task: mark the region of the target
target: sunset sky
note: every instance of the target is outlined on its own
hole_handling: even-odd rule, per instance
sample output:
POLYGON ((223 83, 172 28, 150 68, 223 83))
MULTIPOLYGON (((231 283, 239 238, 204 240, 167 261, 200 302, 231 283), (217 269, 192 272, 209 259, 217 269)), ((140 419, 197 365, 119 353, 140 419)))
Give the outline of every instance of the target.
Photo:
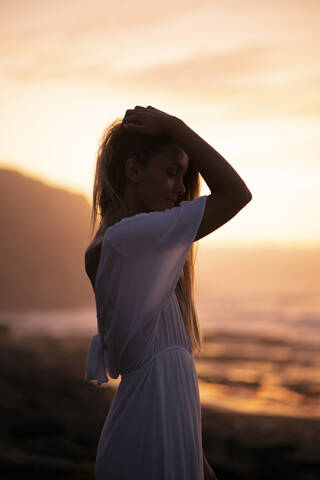
MULTIPOLYGON (((318 0, 225 1, 221 2, 194 0, 152 2, 148 0, 124 1, 13 0, 0 2, 1 10, 0 29, 0 166, 13 168, 51 184, 85 194, 90 203, 96 152, 99 139, 106 125, 136 105, 151 105, 181 118, 226 158, 244 180, 253 194, 253 199, 237 216, 217 231, 212 241, 235 245, 245 244, 320 245, 320 217, 318 210, 320 203, 320 89, 319 34, 320 4, 318 0)), ((201 194, 210 194, 205 184, 201 194)))

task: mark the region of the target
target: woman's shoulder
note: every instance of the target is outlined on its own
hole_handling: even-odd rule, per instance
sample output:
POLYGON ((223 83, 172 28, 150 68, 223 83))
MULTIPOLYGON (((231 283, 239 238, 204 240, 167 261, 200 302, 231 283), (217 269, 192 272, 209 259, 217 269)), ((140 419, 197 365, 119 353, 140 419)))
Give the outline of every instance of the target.
POLYGON ((143 227, 146 225, 158 225, 162 223, 166 226, 166 223, 174 221, 174 218, 178 219, 180 216, 182 211, 188 208, 188 206, 194 205, 203 201, 203 195, 192 200, 187 200, 181 201, 178 205, 159 211, 140 212, 133 215, 120 218, 115 218, 104 221, 104 237, 116 232, 125 232, 132 229, 135 225, 143 227))
POLYGON ((120 218, 114 222, 104 221, 105 228, 102 242, 110 243, 123 255, 127 255, 130 253, 144 252, 148 250, 160 249, 171 243, 177 242, 185 235, 184 230, 192 230, 193 226, 198 220, 198 208, 196 205, 202 202, 204 197, 198 197, 192 200, 185 200, 173 207, 158 211, 141 212, 133 215, 120 218))
POLYGON ((126 231, 128 227, 131 227, 138 224, 144 223, 148 223, 149 221, 158 220, 162 217, 169 215, 172 210, 179 208, 178 206, 176 207, 170 208, 160 211, 140 212, 130 216, 123 217, 118 220, 114 222, 107 222, 105 225, 105 231, 104 236, 107 236, 117 231, 126 231))

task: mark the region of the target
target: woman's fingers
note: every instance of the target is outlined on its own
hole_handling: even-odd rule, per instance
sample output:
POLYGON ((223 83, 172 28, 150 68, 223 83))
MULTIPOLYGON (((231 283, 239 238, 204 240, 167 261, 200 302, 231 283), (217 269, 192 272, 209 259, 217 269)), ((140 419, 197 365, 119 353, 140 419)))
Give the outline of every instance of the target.
POLYGON ((146 109, 147 108, 137 105, 134 109, 130 109, 126 110, 126 114, 131 113, 136 113, 137 111, 142 112, 140 111, 145 111, 146 109))
POLYGON ((142 119, 140 116, 142 112, 143 111, 133 110, 127 110, 125 116, 122 121, 122 126, 126 128, 136 127, 140 127, 141 128, 143 121, 142 123, 142 119))
POLYGON ((151 109, 156 110, 155 108, 149 105, 150 106, 145 107, 138 105, 133 108, 135 109, 129 109, 125 112, 128 113, 129 111, 129 113, 137 111, 145 111, 147 109, 151 109))
POLYGON ((150 105, 146 108, 138 105, 133 109, 128 109, 123 119, 122 124, 125 128, 123 129, 131 129, 143 133, 153 135, 170 134, 170 126, 175 119, 176 118, 162 111, 155 108, 150 105))
POLYGON ((130 130, 132 131, 144 133, 144 129, 145 129, 143 125, 136 123, 123 123, 122 126, 123 129, 128 131, 130 130))
POLYGON ((130 115, 134 113, 136 113, 136 111, 132 109, 128 109, 127 111, 126 109, 125 116, 126 116, 130 115))
POLYGON ((122 124, 134 123, 141 124, 141 117, 135 114, 128 114, 130 115, 126 115, 124 119, 122 120, 122 124))

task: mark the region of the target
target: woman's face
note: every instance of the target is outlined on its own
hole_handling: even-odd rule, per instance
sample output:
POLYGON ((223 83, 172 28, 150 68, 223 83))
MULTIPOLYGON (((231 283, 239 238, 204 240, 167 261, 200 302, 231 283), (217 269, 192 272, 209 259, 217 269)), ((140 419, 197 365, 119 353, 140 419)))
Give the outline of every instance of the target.
POLYGON ((179 150, 173 149, 165 153, 155 154, 149 162, 149 166, 141 168, 136 190, 136 199, 140 210, 145 212, 154 211, 160 211, 171 208, 180 203, 181 197, 185 192, 184 177, 189 165, 189 159, 187 155, 180 147, 179 150))

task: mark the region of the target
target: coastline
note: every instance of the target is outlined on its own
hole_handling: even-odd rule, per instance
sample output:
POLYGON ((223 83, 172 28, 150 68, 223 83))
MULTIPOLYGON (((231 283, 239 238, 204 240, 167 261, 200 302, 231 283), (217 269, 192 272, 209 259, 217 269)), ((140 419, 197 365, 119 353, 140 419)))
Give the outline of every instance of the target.
MULTIPOLYGON (((21 473, 32 472, 34 478, 56 478, 57 472, 61 478, 94 478, 94 463, 98 439, 115 391, 111 386, 98 387, 90 382, 83 382, 83 376, 89 338, 81 337, 56 338, 45 335, 22 337, 15 337, 10 334, 11 329, 1 326, 1 388, 4 393, 1 401, 2 449, 0 460, 3 466, 3 474, 10 474, 10 478, 17 478, 21 473)), ((320 419, 288 417, 236 412, 221 408, 212 409, 202 405, 203 449, 219 480, 268 478, 278 479, 289 478, 294 480, 320 478, 320 419)))

